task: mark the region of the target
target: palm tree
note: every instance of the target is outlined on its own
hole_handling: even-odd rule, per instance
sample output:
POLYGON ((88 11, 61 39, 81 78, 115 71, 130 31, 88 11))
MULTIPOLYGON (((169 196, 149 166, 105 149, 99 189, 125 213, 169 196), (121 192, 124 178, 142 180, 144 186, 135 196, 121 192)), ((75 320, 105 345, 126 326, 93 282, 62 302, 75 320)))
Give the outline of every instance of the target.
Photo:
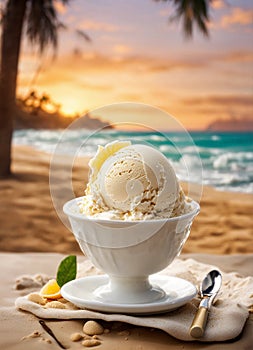
MULTIPOLYGON (((22 32, 25 32, 31 44, 35 45, 38 44, 41 54, 47 46, 52 45, 55 49, 57 46, 57 37, 58 27, 60 26, 53 0, 8 0, 3 12, 2 25, 1 50, 0 81, 0 177, 8 177, 11 173, 11 145, 13 126, 13 122, 15 113, 16 95, 17 75, 20 50, 22 36, 22 32)), ((64 4, 68 3, 68 0, 60 0, 64 4)))
MULTIPOLYGON (((15 113, 16 95, 17 75, 22 34, 25 33, 30 43, 34 45, 39 45, 41 54, 47 46, 52 45, 55 49, 57 45, 58 29, 62 26, 58 19, 54 0, 6 0, 6 4, 3 12, 2 25, 1 48, 0 83, 0 177, 8 177, 11 173, 11 144, 13 128, 13 122, 15 113)), ((173 2, 176 10, 176 14, 175 18, 183 18, 183 30, 187 37, 191 37, 194 22, 202 32, 207 35, 208 9, 211 0, 162 0, 173 2)), ((66 5, 70 0, 58 0, 66 5)))

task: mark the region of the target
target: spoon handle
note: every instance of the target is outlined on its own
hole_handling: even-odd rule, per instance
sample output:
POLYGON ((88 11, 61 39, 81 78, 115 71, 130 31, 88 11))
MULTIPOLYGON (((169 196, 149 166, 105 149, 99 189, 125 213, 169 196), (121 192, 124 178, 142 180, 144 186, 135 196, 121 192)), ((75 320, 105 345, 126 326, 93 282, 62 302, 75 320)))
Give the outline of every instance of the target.
POLYGON ((190 335, 195 338, 200 338, 204 333, 207 320, 208 312, 208 308, 201 306, 198 309, 197 313, 196 313, 191 326, 190 329, 190 335))
POLYGON ((66 349, 66 347, 62 344, 61 343, 56 337, 52 330, 47 326, 44 320, 40 319, 39 322, 41 325, 45 330, 56 342, 62 349, 66 349))

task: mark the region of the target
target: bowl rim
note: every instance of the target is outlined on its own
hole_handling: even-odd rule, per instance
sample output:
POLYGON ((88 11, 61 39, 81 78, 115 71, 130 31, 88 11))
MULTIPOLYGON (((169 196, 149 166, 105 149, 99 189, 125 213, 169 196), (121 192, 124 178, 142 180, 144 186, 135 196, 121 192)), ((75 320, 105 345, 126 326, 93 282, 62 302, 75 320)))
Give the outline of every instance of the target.
POLYGON ((74 203, 78 206, 77 202, 81 200, 86 196, 80 196, 82 197, 77 197, 70 200, 66 202, 63 206, 63 211, 66 215, 77 219, 81 219, 85 221, 104 223, 121 223, 135 224, 155 222, 160 223, 169 221, 171 222, 179 220, 186 219, 190 218, 190 217, 198 215, 199 211, 200 211, 200 207, 199 203, 192 199, 191 198, 191 202, 194 206, 193 210, 189 212, 182 215, 177 216, 168 218, 155 219, 137 220, 126 220, 110 219, 94 217, 94 218, 86 216, 85 214, 81 213, 76 213, 70 210, 70 206, 74 203))

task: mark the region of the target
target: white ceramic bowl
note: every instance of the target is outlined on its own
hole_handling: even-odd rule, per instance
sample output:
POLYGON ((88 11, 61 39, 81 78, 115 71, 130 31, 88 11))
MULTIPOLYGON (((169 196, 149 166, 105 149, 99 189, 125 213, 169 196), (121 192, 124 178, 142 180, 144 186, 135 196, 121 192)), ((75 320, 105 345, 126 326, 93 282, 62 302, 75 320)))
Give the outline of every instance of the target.
POLYGON ((170 264, 180 253, 184 244, 189 236, 191 225, 195 216, 199 213, 200 208, 198 202, 192 201, 192 211, 186 214, 172 218, 155 220, 135 221, 106 220, 102 219, 91 219, 80 213, 78 203, 82 200, 82 196, 66 203, 63 208, 64 212, 68 217, 71 224, 72 230, 79 245, 84 254, 87 255, 94 265, 109 275, 110 281, 108 285, 101 287, 94 292, 94 297, 99 300, 104 301, 112 301, 122 303, 146 303, 164 298, 164 292, 158 287, 150 285, 148 276, 162 270, 170 264))

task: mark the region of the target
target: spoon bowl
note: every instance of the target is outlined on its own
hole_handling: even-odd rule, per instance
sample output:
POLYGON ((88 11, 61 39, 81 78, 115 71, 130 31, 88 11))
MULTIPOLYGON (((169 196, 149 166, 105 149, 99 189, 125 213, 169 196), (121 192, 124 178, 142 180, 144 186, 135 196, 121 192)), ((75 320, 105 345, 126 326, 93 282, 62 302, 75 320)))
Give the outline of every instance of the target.
POLYGON ((202 298, 207 297, 212 299, 212 301, 213 301, 219 291, 220 287, 221 287, 222 279, 221 273, 217 270, 212 270, 206 275, 202 282, 200 289, 200 293, 202 298))

